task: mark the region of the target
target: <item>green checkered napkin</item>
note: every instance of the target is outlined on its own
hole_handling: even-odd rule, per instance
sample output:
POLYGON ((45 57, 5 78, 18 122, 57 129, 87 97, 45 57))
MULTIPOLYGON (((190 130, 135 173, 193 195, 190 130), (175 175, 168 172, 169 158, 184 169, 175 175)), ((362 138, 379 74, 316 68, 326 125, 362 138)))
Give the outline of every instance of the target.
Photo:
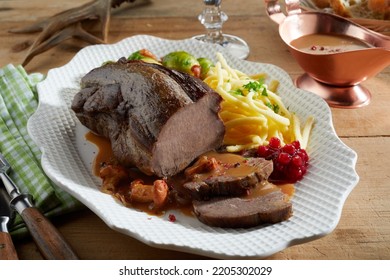
MULTIPOLYGON (((27 131, 27 122, 29 118, 35 111, 38 105, 38 98, 35 85, 44 79, 43 74, 32 74, 28 75, 22 66, 14 66, 10 64, 0 69, 0 151, 6 158, 12 166, 12 170, 10 176, 21 191, 29 193, 33 196, 35 204, 47 217, 51 217, 73 211, 78 209, 82 206, 77 200, 53 184, 53 183, 44 173, 40 164, 41 153, 39 149, 32 140, 27 131)), ((23 222, 18 215, 11 227, 11 233, 15 236, 22 236, 27 232, 23 222)))

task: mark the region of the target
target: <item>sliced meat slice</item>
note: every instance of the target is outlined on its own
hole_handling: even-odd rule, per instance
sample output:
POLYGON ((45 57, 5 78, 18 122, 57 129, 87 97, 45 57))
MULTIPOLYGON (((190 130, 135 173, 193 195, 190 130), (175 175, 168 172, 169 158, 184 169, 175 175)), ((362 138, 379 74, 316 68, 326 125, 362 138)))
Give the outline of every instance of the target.
POLYGON ((263 224, 276 223, 286 220, 292 216, 292 205, 290 201, 288 201, 286 195, 279 191, 275 191, 268 194, 254 198, 247 199, 238 197, 228 198, 217 198, 206 201, 193 201, 194 212, 199 220, 203 223, 213 227, 234 228, 248 228, 263 224))
POLYGON ((258 183, 267 179, 272 172, 273 168, 273 162, 260 158, 252 158, 248 159, 236 154, 211 152, 202 157, 192 166, 186 169, 185 173, 190 173, 190 180, 184 183, 182 191, 192 198, 199 200, 207 200, 214 197, 223 196, 236 196, 245 195, 250 189, 255 187, 258 183), (215 159, 217 165, 207 165, 206 159, 210 160, 215 159), (212 166, 212 170, 202 170, 202 164, 208 166, 212 166))

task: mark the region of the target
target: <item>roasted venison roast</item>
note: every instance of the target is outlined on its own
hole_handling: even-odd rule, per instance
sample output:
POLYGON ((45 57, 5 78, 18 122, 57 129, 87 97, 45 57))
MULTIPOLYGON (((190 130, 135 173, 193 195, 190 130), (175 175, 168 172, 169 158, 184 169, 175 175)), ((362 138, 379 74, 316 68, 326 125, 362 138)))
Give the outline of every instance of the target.
POLYGON ((187 74, 172 70, 156 64, 121 59, 117 62, 106 64, 91 71, 81 79, 81 89, 75 96, 72 104, 72 108, 80 122, 94 132, 109 138, 115 158, 122 165, 136 167, 146 174, 162 177, 172 176, 181 171, 200 155, 221 146, 225 130, 224 125, 218 114, 220 107, 221 97, 201 80, 187 74))

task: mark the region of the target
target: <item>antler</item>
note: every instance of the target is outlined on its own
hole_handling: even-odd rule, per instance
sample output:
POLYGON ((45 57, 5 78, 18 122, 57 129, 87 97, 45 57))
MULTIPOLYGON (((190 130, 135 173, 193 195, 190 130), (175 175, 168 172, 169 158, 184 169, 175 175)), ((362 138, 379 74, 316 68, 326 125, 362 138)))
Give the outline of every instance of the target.
POLYGON ((72 37, 78 38, 92 44, 101 43, 105 43, 107 40, 111 13, 111 8, 115 8, 126 2, 133 2, 136 0, 95 0, 79 7, 73 8, 57 14, 51 17, 24 28, 10 30, 11 33, 26 33, 41 32, 41 33, 32 44, 28 41, 23 42, 13 49, 23 50, 31 45, 30 49, 22 64, 24 66, 28 64, 34 56, 47 50, 72 37), (97 37, 83 29, 82 22, 86 20, 101 20, 101 28, 102 38, 97 37))

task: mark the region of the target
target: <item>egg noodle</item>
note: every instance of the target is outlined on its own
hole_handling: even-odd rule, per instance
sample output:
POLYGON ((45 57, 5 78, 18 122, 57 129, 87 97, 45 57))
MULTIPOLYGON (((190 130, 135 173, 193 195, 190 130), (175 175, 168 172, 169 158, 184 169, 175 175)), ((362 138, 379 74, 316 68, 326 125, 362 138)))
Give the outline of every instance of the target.
POLYGON ((309 117, 302 128, 298 117, 293 113, 289 112, 283 103, 280 96, 275 93, 278 86, 278 81, 272 81, 268 86, 264 82, 266 75, 262 73, 250 76, 236 69, 230 67, 221 53, 217 53, 217 63, 211 68, 204 80, 207 84, 222 96, 223 100, 221 107, 220 116, 224 123, 226 128, 224 139, 224 143, 227 147, 227 151, 232 152, 237 152, 246 149, 256 148, 260 145, 267 145, 271 137, 278 137, 283 145, 296 140, 300 141, 301 147, 305 149, 308 143, 311 130, 314 123, 314 117, 309 117))

